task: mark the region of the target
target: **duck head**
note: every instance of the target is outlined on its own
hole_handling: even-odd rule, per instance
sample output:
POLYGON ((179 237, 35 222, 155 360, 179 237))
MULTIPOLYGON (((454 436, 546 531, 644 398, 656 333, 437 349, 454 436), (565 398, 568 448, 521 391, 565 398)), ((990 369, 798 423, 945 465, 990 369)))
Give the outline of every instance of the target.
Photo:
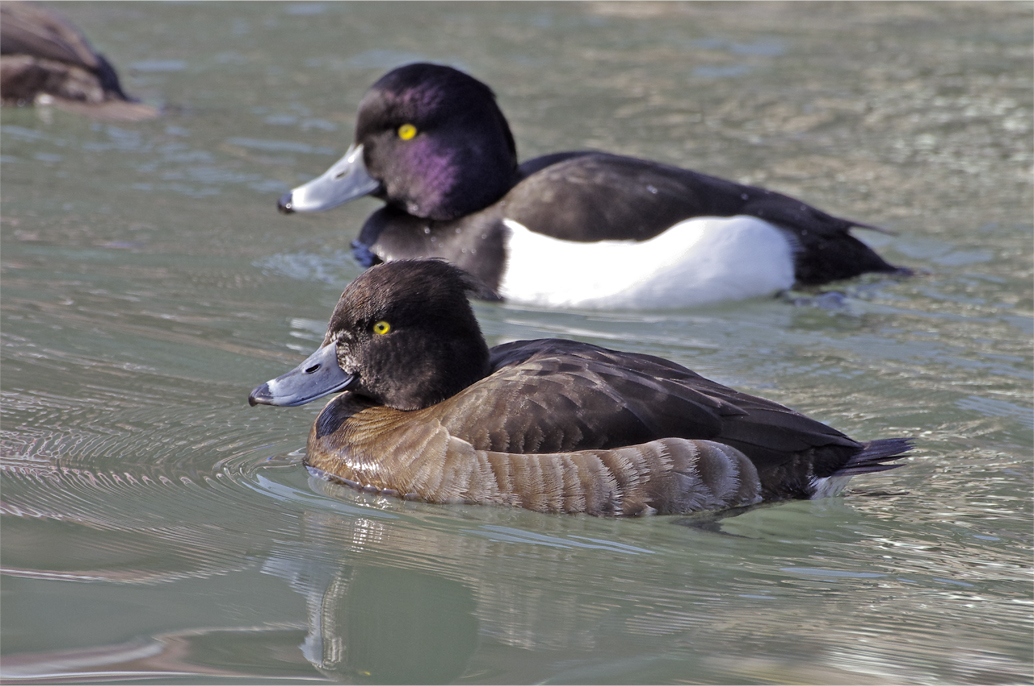
POLYGON ((277 204, 282 213, 326 210, 367 194, 378 197, 412 215, 435 220, 450 220, 486 207, 502 197, 515 181, 517 162, 514 138, 489 86, 451 67, 419 62, 397 68, 376 81, 360 103, 354 140, 344 157, 321 176, 285 194, 277 204))
POLYGON ((467 291, 479 288, 465 272, 439 260, 394 261, 368 269, 345 289, 333 313, 322 346, 295 369, 252 390, 248 403, 291 406, 300 405, 333 393, 347 391, 375 403, 401 410, 416 410, 436 404, 483 378, 488 372, 489 351, 468 300, 467 291))

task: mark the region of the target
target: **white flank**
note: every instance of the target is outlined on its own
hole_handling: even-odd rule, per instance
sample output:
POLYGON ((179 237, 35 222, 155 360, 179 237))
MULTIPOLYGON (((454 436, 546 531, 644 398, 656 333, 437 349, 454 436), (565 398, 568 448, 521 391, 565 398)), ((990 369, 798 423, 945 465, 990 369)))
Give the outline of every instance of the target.
POLYGON ((726 218, 700 217, 682 221, 655 238, 645 241, 615 241, 577 242, 560 240, 533 232, 513 219, 503 220, 510 231, 507 261, 500 285, 500 294, 509 301, 552 307, 673 309, 766 295, 788 288, 794 283, 793 250, 785 234, 766 221, 743 215, 726 218))

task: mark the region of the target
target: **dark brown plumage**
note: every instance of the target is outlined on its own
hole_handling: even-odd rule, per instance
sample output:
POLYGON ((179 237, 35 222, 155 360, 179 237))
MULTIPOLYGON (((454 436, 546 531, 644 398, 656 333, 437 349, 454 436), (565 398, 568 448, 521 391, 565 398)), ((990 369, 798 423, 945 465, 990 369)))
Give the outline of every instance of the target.
POLYGON ((299 404, 333 391, 342 391, 319 415, 309 436, 306 463, 325 476, 361 489, 433 502, 463 502, 516 505, 539 511, 608 514, 674 513, 748 505, 765 500, 817 497, 838 491, 853 474, 884 470, 909 447, 907 439, 891 439, 863 443, 778 404, 724 387, 670 361, 647 355, 613 351, 574 341, 552 339, 509 343, 488 350, 465 295, 473 283, 463 272, 440 261, 400 261, 372 267, 345 290, 331 320, 322 348, 294 371, 253 390, 251 404, 299 404))
POLYGON ((95 51, 81 32, 58 12, 34 3, 8 0, 0 4, 0 98, 5 105, 34 104, 43 96, 48 96, 56 103, 94 115, 112 119, 134 120, 157 116, 155 108, 136 102, 123 91, 115 70, 105 57, 95 51))
POLYGON ((464 72, 439 64, 415 63, 393 69, 372 85, 360 104, 352 147, 326 173, 282 196, 277 206, 286 213, 323 211, 367 194, 384 200, 386 205, 370 216, 353 242, 353 255, 362 266, 403 259, 443 258, 471 274, 496 298, 553 307, 602 308, 669 308, 769 295, 794 286, 814 286, 869 273, 908 275, 912 271, 891 264, 851 233, 854 228, 881 230, 859 221, 833 216, 790 196, 658 162, 593 151, 558 152, 519 163, 514 137, 490 87, 464 72), (612 241, 635 248, 623 251, 628 273, 636 274, 635 286, 602 292, 578 292, 576 275, 569 281, 533 278, 537 263, 554 251, 586 256, 569 260, 572 272, 600 273, 612 241), (736 239, 748 226, 752 238, 736 239), (660 254, 653 251, 658 244, 669 246, 660 254))

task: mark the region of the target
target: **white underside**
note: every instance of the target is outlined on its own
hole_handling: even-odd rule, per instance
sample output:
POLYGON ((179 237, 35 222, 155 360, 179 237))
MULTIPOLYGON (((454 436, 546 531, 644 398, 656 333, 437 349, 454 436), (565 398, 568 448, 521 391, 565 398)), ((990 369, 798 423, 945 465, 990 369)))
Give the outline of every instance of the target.
POLYGON ((593 243, 564 241, 533 232, 513 219, 503 220, 510 233, 507 246, 508 260, 498 291, 507 301, 553 307, 598 308, 680 308, 767 295, 789 288, 794 282, 793 248, 784 233, 767 222, 750 216, 737 216, 725 218, 699 217, 678 223, 660 235, 647 241, 601 241, 593 243))

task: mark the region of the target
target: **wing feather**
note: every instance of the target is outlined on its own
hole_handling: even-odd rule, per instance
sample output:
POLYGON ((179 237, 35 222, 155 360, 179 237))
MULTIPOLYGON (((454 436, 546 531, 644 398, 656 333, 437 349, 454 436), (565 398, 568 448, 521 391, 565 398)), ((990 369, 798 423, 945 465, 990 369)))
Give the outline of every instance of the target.
POLYGON ((610 449, 665 438, 707 439, 728 444, 746 453, 761 469, 788 461, 797 453, 824 448, 842 448, 831 452, 832 468, 837 467, 860 449, 860 444, 828 426, 778 404, 730 389, 669 361, 647 355, 616 352, 578 342, 552 339, 509 343, 492 349, 491 375, 440 405, 442 423, 453 435, 468 440, 478 450, 546 453, 593 449, 610 449))

